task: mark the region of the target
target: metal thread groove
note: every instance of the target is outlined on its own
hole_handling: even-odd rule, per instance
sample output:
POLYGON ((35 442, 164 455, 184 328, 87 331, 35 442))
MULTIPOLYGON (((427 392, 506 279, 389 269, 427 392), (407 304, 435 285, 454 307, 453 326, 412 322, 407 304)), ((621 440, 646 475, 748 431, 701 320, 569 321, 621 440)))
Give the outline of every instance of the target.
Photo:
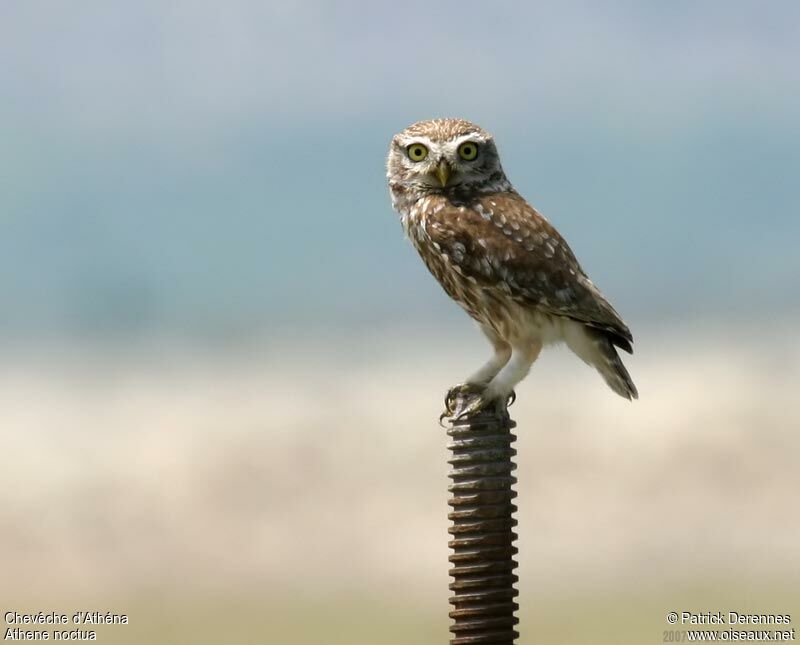
MULTIPOLYGON (((485 411, 454 422, 448 430, 451 469, 449 491, 450 546, 451 606, 451 645, 514 645, 519 635, 516 629, 518 619, 515 614, 519 607, 517 602, 516 547, 515 491, 511 489, 517 480, 512 473, 516 468, 513 458, 517 451, 511 446, 516 438, 511 430, 515 426, 506 409, 485 411)), ((468 401, 458 397, 455 410, 461 409, 468 401)))

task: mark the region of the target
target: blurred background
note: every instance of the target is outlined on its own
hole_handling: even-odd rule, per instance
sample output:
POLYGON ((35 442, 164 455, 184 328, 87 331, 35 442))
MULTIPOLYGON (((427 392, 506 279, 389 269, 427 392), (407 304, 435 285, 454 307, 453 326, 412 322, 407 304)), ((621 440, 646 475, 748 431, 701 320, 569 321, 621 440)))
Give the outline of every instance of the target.
POLYGON ((521 643, 662 643, 667 611, 754 611, 800 615, 799 433, 800 213, 800 4, 787 1, 474 3, 262 2, 58 2, 10 0, 0 4, 0 420, 0 607, 5 611, 112 611, 129 614, 131 624, 99 629, 106 643, 441 643, 447 640, 447 437, 436 423, 445 390, 485 360, 489 349, 479 332, 426 272, 391 211, 383 161, 391 136, 414 120, 461 115, 494 132, 510 180, 562 231, 585 268, 633 328, 637 354, 626 360, 642 395, 633 405, 614 396, 598 376, 563 349, 546 353, 517 393, 521 643))

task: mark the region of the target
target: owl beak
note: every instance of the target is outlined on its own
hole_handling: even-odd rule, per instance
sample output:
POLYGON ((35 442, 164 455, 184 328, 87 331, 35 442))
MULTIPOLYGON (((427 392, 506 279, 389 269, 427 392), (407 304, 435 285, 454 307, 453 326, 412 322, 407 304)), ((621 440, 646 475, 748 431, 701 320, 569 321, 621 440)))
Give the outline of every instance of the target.
POLYGON ((441 160, 436 167, 435 173, 441 184, 443 188, 446 186, 450 176, 451 172, 450 167, 445 160, 441 160))

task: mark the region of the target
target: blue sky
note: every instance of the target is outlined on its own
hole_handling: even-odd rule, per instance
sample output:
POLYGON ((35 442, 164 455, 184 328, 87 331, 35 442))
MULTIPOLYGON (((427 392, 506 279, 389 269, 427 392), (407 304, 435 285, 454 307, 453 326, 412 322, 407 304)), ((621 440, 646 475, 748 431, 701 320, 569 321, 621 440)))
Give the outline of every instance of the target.
POLYGON ((627 318, 680 319, 705 316, 766 317, 797 313, 800 151, 800 7, 797 3, 677 2, 428 3, 148 2, 5 2, 0 9, 0 298, 0 334, 8 338, 55 334, 243 333, 272 325, 349 326, 403 321, 446 321, 459 316, 413 254, 388 204, 382 162, 390 135, 416 119, 445 115, 465 116, 495 132, 510 180, 563 232, 587 270, 627 318))

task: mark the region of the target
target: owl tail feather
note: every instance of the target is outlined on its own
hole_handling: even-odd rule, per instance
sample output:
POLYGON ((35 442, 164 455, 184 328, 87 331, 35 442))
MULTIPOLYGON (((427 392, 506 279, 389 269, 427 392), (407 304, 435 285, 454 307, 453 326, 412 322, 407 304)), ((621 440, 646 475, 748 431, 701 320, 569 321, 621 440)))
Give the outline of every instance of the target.
POLYGON ((565 339, 571 350, 587 364, 596 368, 610 388, 619 395, 629 400, 638 399, 638 392, 611 339, 606 332, 584 325, 575 324, 566 329, 565 339))
POLYGON ((613 345, 607 340, 603 339, 598 345, 602 345, 600 353, 601 357, 594 365, 605 381, 613 391, 624 398, 629 400, 638 399, 638 391, 631 377, 613 345))

